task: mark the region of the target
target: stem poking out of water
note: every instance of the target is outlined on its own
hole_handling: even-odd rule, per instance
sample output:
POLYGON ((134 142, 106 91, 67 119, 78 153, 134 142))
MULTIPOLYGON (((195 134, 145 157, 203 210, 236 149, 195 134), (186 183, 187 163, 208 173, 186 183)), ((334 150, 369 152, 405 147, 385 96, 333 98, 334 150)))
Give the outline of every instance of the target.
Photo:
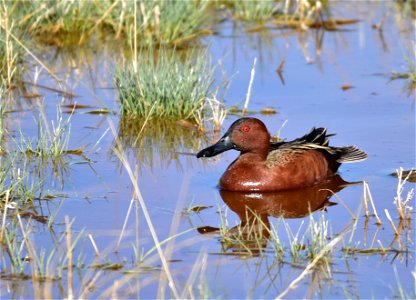
POLYGON ((377 220, 377 225, 381 225, 382 223, 382 222, 379 217, 377 213, 375 205, 368 185, 367 182, 364 181, 364 198, 366 203, 366 198, 368 194, 368 199, 369 199, 373 209, 374 214, 377 220))
POLYGON ((249 102, 251 94, 251 90, 254 78, 255 72, 255 70, 257 58, 254 58, 253 67, 252 67, 250 80, 247 92, 246 98, 243 109, 241 115, 241 117, 243 117, 247 109, 249 102))
POLYGON ((72 254, 71 233, 71 225, 68 216, 65 216, 66 232, 66 238, 68 253, 67 252, 68 264, 67 271, 68 271, 67 275, 68 285, 68 290, 67 299, 73 299, 73 279, 72 258, 72 254))
POLYGON ((96 244, 92 235, 90 234, 88 234, 88 236, 90 240, 96 254, 97 257, 98 255, 99 257, 100 253, 96 244))
POLYGON ((384 209, 387 219, 389 220, 394 230, 396 235, 399 236, 400 234, 395 225, 390 215, 388 210, 386 209, 384 209))

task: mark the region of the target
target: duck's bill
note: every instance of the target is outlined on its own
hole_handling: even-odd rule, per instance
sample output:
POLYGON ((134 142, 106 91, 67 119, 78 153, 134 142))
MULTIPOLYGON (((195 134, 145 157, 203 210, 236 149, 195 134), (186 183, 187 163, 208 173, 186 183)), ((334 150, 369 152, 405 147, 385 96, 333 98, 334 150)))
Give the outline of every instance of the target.
POLYGON ((204 149, 197 153, 197 158, 204 157, 212 157, 228 150, 235 148, 234 144, 230 140, 229 136, 225 135, 217 142, 217 143, 211 146, 204 149))

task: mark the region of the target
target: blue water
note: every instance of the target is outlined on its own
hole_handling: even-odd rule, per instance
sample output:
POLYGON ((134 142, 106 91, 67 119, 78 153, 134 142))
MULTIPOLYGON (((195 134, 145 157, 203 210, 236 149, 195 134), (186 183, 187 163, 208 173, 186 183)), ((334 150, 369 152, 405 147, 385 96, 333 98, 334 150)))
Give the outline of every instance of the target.
MULTIPOLYGON (((291 139, 304 135, 313 126, 327 127, 329 132, 338 134, 330 139, 333 145, 354 145, 367 152, 369 157, 365 162, 341 165, 340 174, 347 181, 367 181, 383 224, 378 230, 373 217, 369 221, 368 229, 364 228, 363 187, 358 185, 345 188, 336 195, 359 217, 352 241, 357 248, 368 248, 375 234, 373 247, 379 247, 377 240, 386 248, 393 241, 393 248, 398 248, 393 231, 384 213, 386 207, 397 225, 399 219, 393 203, 398 179, 389 175, 400 167, 409 169, 415 166, 415 98, 406 94, 406 80, 389 81, 392 70, 405 72, 407 59, 414 41, 414 31, 400 31, 396 13, 386 3, 360 4, 336 3, 335 15, 344 18, 359 18, 359 22, 332 32, 273 30, 250 33, 239 23, 235 32, 231 22, 221 23, 215 30, 220 34, 203 38, 213 62, 221 61, 221 66, 231 81, 224 100, 226 106, 243 107, 254 57, 257 61, 249 109, 257 117, 264 121, 272 134, 280 133, 282 138, 291 139), (384 27, 384 47, 377 30, 371 27, 388 11, 384 27), (265 117, 257 112, 266 107, 276 108, 277 114, 265 117), (283 59, 285 63, 283 73, 285 84, 280 81, 276 70, 283 59), (315 37, 323 34, 323 42, 318 55, 315 37), (351 89, 342 91, 343 85, 351 85, 351 89)), ((84 255, 86 266, 94 260, 94 251, 86 235, 92 234, 100 251, 109 251, 106 261, 123 263, 125 270, 133 269, 134 253, 131 244, 138 244, 146 253, 154 244, 140 208, 133 207, 119 251, 114 253, 133 193, 131 181, 111 149, 115 138, 110 130, 96 147, 92 147, 112 124, 117 132, 120 114, 116 91, 112 88, 113 56, 111 50, 104 48, 99 58, 87 59, 76 68, 68 71, 63 60, 54 62, 60 76, 68 75, 75 94, 80 95, 73 101, 95 107, 109 107, 116 115, 96 115, 84 114, 88 109, 77 111, 71 121, 71 149, 88 145, 87 156, 92 162, 88 165, 82 158, 73 157, 61 191, 59 181, 50 176, 47 180, 51 190, 66 194, 48 204, 54 212, 62 200, 54 224, 55 233, 59 235, 65 230, 64 221, 66 215, 73 221, 74 234, 86 230, 74 253, 84 255)), ((176 160, 168 159, 155 147, 152 159, 138 160, 133 149, 126 148, 132 168, 138 163, 138 183, 158 237, 161 241, 177 233, 201 226, 221 227, 221 218, 217 211, 225 212, 230 228, 241 222, 223 203, 216 186, 223 171, 239 154, 233 150, 213 159, 197 160, 193 156, 178 155, 176 160), (214 206, 199 213, 181 214, 192 205, 214 206)), ((299 261, 299 267, 293 267, 288 251, 283 262, 276 261, 270 244, 269 253, 259 257, 247 257, 220 255, 222 248, 220 235, 202 236, 194 229, 167 243, 173 249, 171 254, 173 275, 180 290, 184 287, 195 264, 200 272, 193 283, 198 296, 198 284, 207 284, 209 298, 273 298, 283 291, 304 268, 308 261, 299 261), (205 256, 205 267, 201 262, 205 256)), ((291 298, 381 298, 398 296, 398 283, 411 295, 414 284, 411 274, 414 269, 414 235, 409 231, 409 254, 363 255, 359 254, 346 258, 341 249, 349 238, 336 247, 331 268, 332 278, 317 269, 285 296, 291 298)), ((155 298, 159 282, 159 272, 147 271, 139 275, 130 275, 131 282, 119 290, 120 298, 155 298)), ((80 296, 82 283, 92 274, 99 274, 100 281, 87 297, 110 296, 102 293, 117 279, 127 278, 119 271, 95 271, 84 267, 75 278, 75 295, 80 296)), ((339 205, 329 207, 325 213, 334 237, 349 225, 352 216, 334 196, 331 200, 339 205)), ((34 135, 33 117, 38 117, 38 106, 34 103, 24 104, 29 110, 11 115, 22 121, 11 126, 16 133, 19 127, 29 135, 34 135)), ((1 281, 2 297, 35 297, 30 281, 20 283, 14 292, 9 281, 1 281)), ((45 225, 37 225, 34 236, 36 248, 50 247, 54 236, 45 225)), ((55 93, 42 91, 45 96, 43 103, 47 119, 54 119, 61 97, 55 93)), ((186 147, 180 143, 172 146, 179 152, 195 152, 213 142, 216 138, 201 139, 192 131, 185 136, 197 140, 194 147, 186 147)), ((278 226, 280 240, 287 246, 289 240, 280 219, 269 217, 270 223, 278 226)), ((310 218, 285 220, 294 231, 310 218)), ((154 251, 147 264, 160 269, 161 265, 154 251)), ((223 126, 223 131, 239 116, 229 115, 223 126)), ((52 297, 65 297, 53 283, 52 297)), ((44 73, 39 80, 47 86, 50 78, 44 73)), ((224 80, 217 69, 217 84, 224 80)), ((415 185, 408 182, 405 192, 415 185)), ((401 242, 406 244, 406 236, 402 233, 401 242)), ((316 212, 316 220, 323 213, 316 212)), ((65 273, 62 282, 66 284, 65 273)))

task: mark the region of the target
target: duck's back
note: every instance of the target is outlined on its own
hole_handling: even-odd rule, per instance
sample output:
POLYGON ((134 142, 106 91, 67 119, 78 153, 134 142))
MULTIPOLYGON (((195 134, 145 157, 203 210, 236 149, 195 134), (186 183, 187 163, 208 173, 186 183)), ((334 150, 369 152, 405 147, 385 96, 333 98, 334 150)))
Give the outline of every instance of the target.
POLYGON ((367 158, 367 154, 354 146, 338 147, 329 146, 329 137, 335 134, 326 134, 326 128, 313 128, 311 132, 297 139, 287 142, 283 142, 271 143, 267 160, 268 168, 288 166, 289 163, 293 163, 298 160, 310 156, 316 159, 316 161, 312 166, 316 164, 322 164, 322 160, 327 161, 327 174, 332 174, 336 172, 341 164, 342 163, 358 162, 367 158))

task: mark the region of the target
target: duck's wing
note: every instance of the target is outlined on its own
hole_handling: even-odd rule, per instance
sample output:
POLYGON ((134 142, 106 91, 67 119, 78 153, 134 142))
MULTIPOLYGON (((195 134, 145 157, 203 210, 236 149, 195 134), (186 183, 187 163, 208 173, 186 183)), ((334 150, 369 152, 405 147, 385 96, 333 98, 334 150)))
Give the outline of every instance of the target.
POLYGON ((300 146, 310 144, 314 144, 317 146, 328 146, 329 142, 328 137, 335 135, 336 134, 326 134, 326 128, 321 127, 317 128, 314 127, 309 133, 299 138, 290 141, 270 142, 270 151, 276 150, 280 148, 296 148, 300 146))
POLYGON ((327 129, 322 127, 316 128, 314 127, 309 133, 299 138, 290 141, 274 142, 270 144, 269 156, 278 157, 282 157, 283 152, 288 152, 297 153, 309 150, 317 150, 323 153, 329 161, 333 163, 332 169, 336 170, 341 163, 347 163, 356 162, 364 160, 368 157, 365 152, 353 146, 339 147, 335 147, 329 146, 329 137, 334 136, 334 134, 327 134, 327 129))

